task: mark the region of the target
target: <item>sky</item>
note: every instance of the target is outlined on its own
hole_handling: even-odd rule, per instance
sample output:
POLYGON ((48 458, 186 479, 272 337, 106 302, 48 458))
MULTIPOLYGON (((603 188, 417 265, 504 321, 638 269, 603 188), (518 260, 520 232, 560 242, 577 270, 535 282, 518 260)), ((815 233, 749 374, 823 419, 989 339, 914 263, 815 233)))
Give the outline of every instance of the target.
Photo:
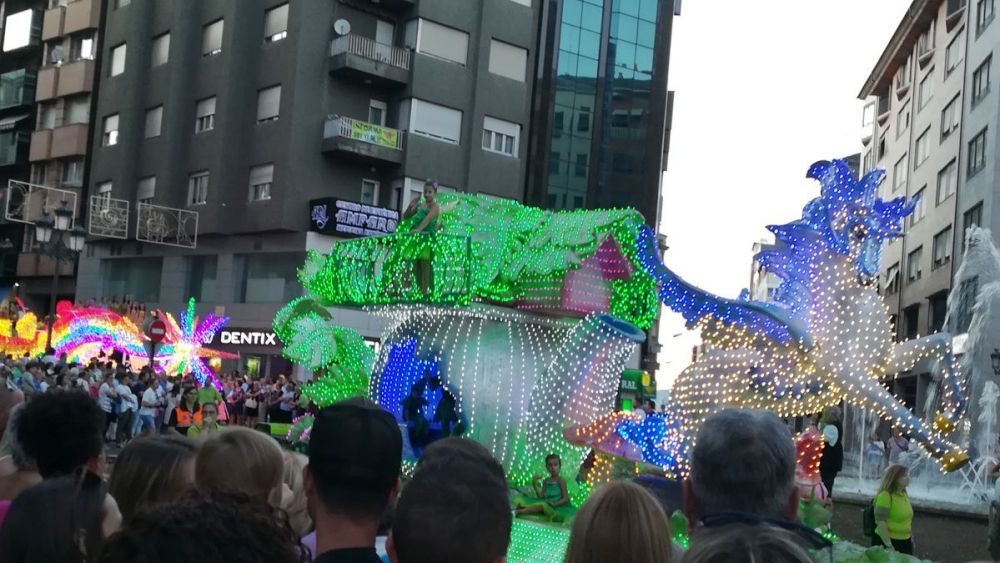
MULTIPOLYGON (((803 205, 818 194, 818 185, 804 177, 808 166, 817 160, 843 157, 861 151, 861 101, 856 97, 908 7, 911 0, 770 0, 764 3, 739 0, 683 0, 681 15, 674 19, 669 72, 669 89, 675 91, 668 171, 664 174, 660 231, 667 236, 666 265, 689 282, 722 296, 734 298, 749 284, 753 243, 769 236, 765 226, 799 219, 803 205)), ((658 388, 669 388, 677 374, 690 363, 691 347, 699 342, 697 333, 685 329, 681 317, 665 309, 661 322, 658 388)))

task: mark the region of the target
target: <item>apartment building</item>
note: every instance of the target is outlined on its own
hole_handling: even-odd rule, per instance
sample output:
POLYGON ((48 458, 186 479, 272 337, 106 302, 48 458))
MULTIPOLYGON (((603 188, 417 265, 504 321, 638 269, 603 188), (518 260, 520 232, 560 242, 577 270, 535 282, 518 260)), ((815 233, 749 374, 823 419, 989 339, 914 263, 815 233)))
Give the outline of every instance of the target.
MULTIPOLYGON (((83 189, 89 142, 90 116, 97 64, 98 33, 102 4, 101 0, 48 0, 42 19, 41 30, 42 51, 37 55, 39 67, 34 95, 35 121, 29 149, 30 183, 56 189, 34 203, 50 209, 66 199, 73 206, 78 218, 82 218, 83 189)), ((72 299, 75 293, 75 264, 67 262, 58 263, 37 251, 33 226, 24 226, 22 247, 17 260, 17 279, 20 284, 19 295, 32 310, 45 311, 50 297, 53 269, 60 267, 57 298, 72 299)))
MULTIPOLYGON (((945 327, 948 293, 963 250, 965 229, 975 224, 998 230, 1000 215, 994 212, 998 161, 995 145, 1000 99, 990 88, 993 52, 1000 44, 1000 24, 995 24, 995 0, 914 0, 858 95, 869 102, 865 106, 862 127, 863 171, 882 166, 888 172, 880 188, 880 197, 920 198, 915 213, 905 222, 905 235, 883 248, 881 290, 896 324, 897 339, 903 340, 943 330, 958 334, 967 331, 972 309, 958 315, 945 327)), ((913 407, 922 406, 929 366, 916 366, 911 377, 898 379, 895 390, 913 407)), ((977 288, 970 286, 967 291, 973 298, 977 288)), ((969 306, 974 300, 963 298, 969 306)))
MULTIPOLYGON (((6 197, 10 181, 26 182, 30 179, 29 146, 31 132, 35 124, 35 88, 42 51, 41 33, 43 13, 47 3, 43 0, 0 0, 0 188, 6 197)), ((0 217, 0 287, 4 293, 16 282, 18 254, 22 248, 23 224, 15 222, 8 222, 0 217)))
MULTIPOLYGON (((231 316, 228 331, 244 334, 268 333, 276 310, 302 292, 295 275, 309 248, 327 252, 334 241, 357 232, 357 225, 340 225, 332 210, 338 205, 366 205, 371 212, 386 217, 405 207, 431 177, 443 188, 523 200, 539 2, 508 0, 457 3, 452 0, 201 0, 197 2, 116 1, 102 15, 99 78, 91 135, 92 152, 87 182, 93 209, 127 210, 127 229, 91 240, 79 262, 78 299, 128 297, 168 310, 178 310, 189 296, 198 299, 202 309, 231 316), (323 222, 311 221, 314 207, 331 211, 323 222)), ((220 348, 241 353, 243 363, 263 373, 289 373, 275 340, 239 336, 214 343, 220 348)), ((381 332, 377 322, 362 311, 344 310, 336 313, 337 321, 372 337, 381 332)))

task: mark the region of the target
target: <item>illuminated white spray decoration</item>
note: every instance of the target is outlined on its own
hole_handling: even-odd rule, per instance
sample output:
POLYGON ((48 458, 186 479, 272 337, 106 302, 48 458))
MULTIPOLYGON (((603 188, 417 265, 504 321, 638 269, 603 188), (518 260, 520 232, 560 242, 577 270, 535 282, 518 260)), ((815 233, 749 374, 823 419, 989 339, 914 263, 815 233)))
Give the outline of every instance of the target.
POLYGON ((651 230, 643 234, 640 253, 648 273, 659 281, 661 299, 700 332, 713 349, 679 375, 673 390, 669 418, 680 427, 681 444, 665 438, 662 448, 680 453, 677 465, 667 468, 679 476, 687 473, 687 458, 698 428, 707 416, 726 407, 766 408, 783 417, 812 414, 843 400, 873 410, 912 437, 947 472, 968 462, 968 455, 944 437, 965 411, 965 394, 950 351, 950 335, 943 333, 895 344, 888 312, 876 289, 882 242, 901 234, 902 219, 912 212, 916 202, 900 198, 887 202, 877 198, 876 189, 885 171, 875 169, 857 182, 851 169, 842 161, 815 163, 806 175, 821 182, 821 196, 808 203, 800 220, 770 228, 778 240, 778 248, 757 254, 758 263, 782 279, 774 303, 721 299, 681 280, 660 262, 651 230), (881 379, 912 369, 922 358, 938 358, 944 390, 939 412, 933 425, 921 421, 880 383, 881 379))

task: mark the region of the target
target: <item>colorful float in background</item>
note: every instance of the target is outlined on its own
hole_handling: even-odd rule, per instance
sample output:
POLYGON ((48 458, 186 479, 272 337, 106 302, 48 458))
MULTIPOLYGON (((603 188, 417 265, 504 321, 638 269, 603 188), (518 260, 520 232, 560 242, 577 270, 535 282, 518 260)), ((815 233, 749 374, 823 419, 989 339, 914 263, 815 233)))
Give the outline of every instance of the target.
POLYGON ((23 302, 18 298, 8 294, 0 303, 0 353, 15 358, 42 356, 45 350, 46 332, 44 323, 40 321, 34 313, 26 309, 23 302))
MULTIPOLYGON (((65 354, 69 360, 84 363, 95 357, 115 353, 128 357, 133 367, 140 368, 149 364, 149 339, 131 319, 104 308, 94 307, 75 307, 65 300, 57 305, 57 320, 53 328, 53 343, 57 355, 65 354)), ((209 314, 201 319, 196 313, 195 300, 191 298, 186 309, 176 318, 170 313, 157 311, 156 316, 165 321, 166 333, 153 358, 155 368, 170 374, 192 373, 201 386, 209 382, 221 390, 221 384, 205 360, 218 359, 237 359, 238 355, 210 349, 204 346, 212 341, 216 333, 228 322, 228 318, 209 314)))

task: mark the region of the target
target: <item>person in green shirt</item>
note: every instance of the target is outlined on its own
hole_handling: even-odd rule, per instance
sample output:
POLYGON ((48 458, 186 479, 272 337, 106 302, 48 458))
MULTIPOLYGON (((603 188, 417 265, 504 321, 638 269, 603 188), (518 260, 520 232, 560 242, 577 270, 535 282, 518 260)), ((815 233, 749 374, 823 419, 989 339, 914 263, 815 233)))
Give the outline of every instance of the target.
POLYGON ((914 555, 914 544, 911 533, 913 517, 913 509, 905 489, 909 483, 908 471, 906 467, 899 465, 892 465, 886 471, 884 475, 874 501, 874 513, 876 525, 875 533, 872 538, 873 545, 886 547, 908 555, 914 555))
POLYGON ((198 389, 197 400, 199 405, 203 405, 210 403, 217 405, 222 401, 223 397, 219 391, 210 381, 206 380, 205 384, 200 388, 198 389))

